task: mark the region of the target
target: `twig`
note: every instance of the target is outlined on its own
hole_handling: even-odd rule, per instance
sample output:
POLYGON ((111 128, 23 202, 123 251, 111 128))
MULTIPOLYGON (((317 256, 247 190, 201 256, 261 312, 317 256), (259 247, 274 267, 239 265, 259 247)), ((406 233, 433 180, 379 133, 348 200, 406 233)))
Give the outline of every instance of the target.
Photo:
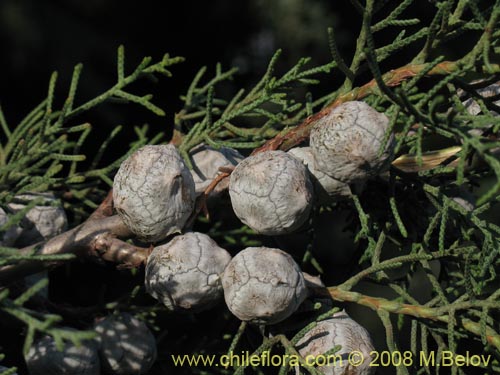
POLYGON ((143 248, 132 245, 119 239, 113 234, 109 232, 96 235, 94 242, 90 246, 90 250, 95 252, 97 256, 104 260, 117 263, 119 264, 118 268, 134 268, 146 263, 148 257, 152 251, 152 247, 148 248, 143 248))
MULTIPOLYGON (((122 238, 126 238, 133 235, 117 215, 98 219, 88 220, 76 227, 49 240, 32 245, 19 250, 20 254, 26 255, 73 254, 79 257, 87 256, 95 252, 96 241, 102 238, 106 234, 122 238)), ((2 267, 0 267, 0 284, 23 277, 60 264, 60 262, 45 262, 34 260, 26 260, 15 264, 2 267)), ((130 260, 130 248, 124 247, 121 253, 116 244, 111 241, 109 244, 112 251, 110 257, 114 259, 130 260)))
MULTIPOLYGON (((306 118, 300 125, 284 131, 273 138, 260 147, 254 150, 252 154, 258 153, 263 151, 280 149, 285 151, 302 142, 308 138, 312 128, 317 121, 330 113, 335 108, 344 102, 363 99, 369 95, 378 93, 379 89, 375 79, 366 84, 338 97, 337 99, 317 113, 306 118)), ((424 71, 429 66, 426 64, 412 64, 390 71, 382 76, 386 86, 390 87, 394 87, 424 71)), ((445 61, 438 64, 432 69, 426 73, 426 76, 443 75, 447 75, 462 68, 462 61, 445 61)), ((500 70, 500 65, 493 63, 495 70, 500 70)))
POLYGON ((105 198, 101 203, 89 217, 87 220, 91 220, 98 219, 111 216, 113 213, 113 191, 111 188, 110 190, 105 198))
MULTIPOLYGON (((440 314, 439 308, 434 308, 417 305, 408 304, 377 297, 366 296, 357 292, 349 291, 336 287, 329 287, 328 291, 331 297, 335 300, 343 302, 351 302, 368 307, 375 311, 381 310, 396 314, 401 314, 411 316, 416 318, 420 318, 437 321, 447 324, 450 318, 448 314, 440 314)), ((477 336, 481 336, 481 324, 464 318, 459 320, 463 328, 477 336)), ((486 338, 489 344, 493 345, 500 352, 500 335, 490 327, 486 327, 486 338)))
MULTIPOLYGON (((378 93, 379 88, 375 79, 374 79, 364 85, 353 89, 347 93, 340 96, 334 101, 328 105, 319 112, 308 117, 300 124, 290 129, 285 130, 268 141, 263 145, 253 150, 252 155, 266 151, 279 149, 285 151, 295 146, 308 139, 310 132, 312 128, 318 120, 326 116, 335 108, 341 104, 350 101, 363 99, 369 95, 378 93)), ((412 64, 390 71, 382 76, 387 87, 394 87, 411 78, 428 68, 428 64, 412 64)), ((436 166, 436 162, 443 162, 442 153, 450 150, 442 150, 432 153, 429 157, 431 161, 429 165, 425 164, 416 168, 417 160, 416 156, 405 155, 401 158, 396 159, 394 162, 395 167, 409 173, 424 169, 430 169, 436 166), (432 159, 437 154, 438 160, 432 159)), ((426 76, 443 75, 449 74, 460 69, 462 65, 460 61, 446 61, 438 64, 426 73, 426 76)), ((500 65, 496 64, 494 68, 500 71, 500 65)), ((461 148, 457 147, 454 151, 458 152, 461 148)))
POLYGON ((197 198, 195 208, 186 225, 187 228, 191 227, 199 213, 203 210, 207 218, 209 218, 209 214, 206 203, 209 195, 217 186, 220 182, 229 177, 232 171, 235 168, 221 167, 219 169, 219 173, 212 181, 202 194, 197 198))

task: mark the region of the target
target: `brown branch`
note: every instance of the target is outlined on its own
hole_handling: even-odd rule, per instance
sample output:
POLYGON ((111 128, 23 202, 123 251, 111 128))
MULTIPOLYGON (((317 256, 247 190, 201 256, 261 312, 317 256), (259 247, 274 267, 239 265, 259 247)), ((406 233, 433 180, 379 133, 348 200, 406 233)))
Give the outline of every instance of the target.
POLYGON ((113 191, 111 188, 107 195, 101 203, 89 217, 87 220, 91 220, 98 219, 111 216, 113 213, 113 191))
MULTIPOLYGON (((46 241, 31 245, 19 250, 20 255, 50 255, 73 254, 80 258, 87 257, 99 258, 103 260, 118 263, 118 268, 127 268, 138 267, 145 264, 152 248, 141 248, 125 242, 118 238, 126 238, 134 235, 117 215, 112 216, 113 208, 112 190, 110 190, 105 198, 98 207, 85 222, 74 228, 46 241)), ((4 284, 61 264, 65 261, 53 261, 25 260, 14 264, 0 267, 0 283, 4 284)), ((224 178, 230 175, 230 170, 224 169, 211 183, 197 202, 194 212, 187 226, 192 222, 202 209, 206 209, 206 200, 208 196, 224 178)))
POLYGON ((132 245, 119 239, 113 234, 109 232, 104 232, 106 233, 98 234, 90 245, 90 250, 94 252, 101 259, 112 262, 119 263, 119 268, 133 268, 138 267, 146 263, 148 257, 152 251, 152 247, 148 248, 143 248, 132 245))
MULTIPOLYGON (((340 96, 334 101, 328 105, 319 112, 310 116, 297 126, 289 130, 284 131, 273 138, 260 147, 254 150, 252 154, 258 153, 263 151, 280 149, 285 151, 299 144, 307 139, 313 126, 318 120, 327 115, 336 107, 345 102, 362 99, 371 94, 380 94, 375 78, 363 86, 356 88, 345 94, 340 96)), ((429 66, 426 64, 412 64, 390 71, 383 75, 383 79, 386 85, 390 87, 398 86, 406 80, 413 77, 421 72, 429 66)), ((427 76, 438 75, 446 75, 459 69, 461 66, 459 62, 446 61, 437 65, 426 74, 427 76)))
MULTIPOLYGON (((308 117, 301 123, 294 127, 285 130, 268 141, 263 145, 253 150, 252 155, 265 151, 281 149, 280 150, 286 151, 308 139, 312 128, 317 121, 330 113, 335 108, 341 104, 349 101, 360 100, 372 94, 376 94, 381 95, 376 80, 373 79, 361 87, 355 88, 339 97, 319 112, 308 117)), ((428 68, 428 64, 410 64, 387 72, 382 77, 386 86, 391 87, 399 86, 403 82, 419 74, 423 71, 428 68)), ((425 73, 425 76, 447 75, 462 68, 462 61, 445 61, 440 63, 425 73)), ((179 133, 175 133, 171 142, 177 145, 181 143, 182 137, 179 133)), ((415 164, 416 158, 408 155, 405 160, 406 163, 415 164)), ((399 166, 405 172, 414 172, 413 167, 411 171, 404 170, 404 163, 398 160, 399 166)), ((499 64, 493 64, 495 69, 500 70, 499 64)), ((219 182, 220 182, 229 176, 224 176, 219 182)))
MULTIPOLYGON (((357 87, 345 94, 341 95, 335 100, 324 108, 319 112, 308 117, 300 124, 290 129, 285 130, 268 141, 260 147, 253 150, 252 155, 266 151, 281 149, 280 150, 286 151, 295 146, 308 139, 312 128, 318 120, 328 115, 333 109, 346 102, 356 100, 360 100, 372 94, 381 94, 375 78, 361 87, 357 87)), ((390 71, 383 75, 383 79, 387 87, 394 87, 422 72, 423 70, 428 68, 428 64, 412 64, 390 71)), ((423 165, 415 167, 418 162, 416 157, 407 155, 404 158, 395 160, 395 167, 405 172, 409 173, 429 169, 437 166, 434 159, 432 166, 423 165)), ((438 64, 426 73, 426 76, 443 75, 449 74, 461 68, 461 63, 458 61, 446 61, 438 64)), ((206 197, 202 195, 201 202, 202 206, 196 211, 189 222, 192 223, 206 201, 206 197)), ((230 173, 224 176, 219 176, 211 190, 213 190, 217 184, 229 177, 230 173)), ((174 144, 179 142, 179 135, 177 134, 174 144)))
POLYGON ((189 228, 194 222, 199 213, 203 210, 207 218, 209 217, 209 214, 206 203, 209 196, 212 191, 214 191, 218 184, 230 176, 234 168, 220 167, 219 169, 219 173, 212 181, 202 194, 197 198, 195 208, 188 221, 185 227, 189 228))
MULTIPOLYGON (((102 238, 105 234, 123 238, 131 237, 133 235, 117 215, 112 216, 99 219, 88 220, 76 227, 46 241, 42 242, 20 249, 19 252, 22 255, 43 255, 66 254, 73 254, 79 257, 83 257, 95 254, 96 248, 96 241, 102 238)), ((23 277, 57 265, 61 264, 61 261, 57 261, 45 262, 37 260, 25 260, 14 264, 0 267, 0 284, 23 277)), ((116 243, 111 242, 110 247, 112 250, 110 257, 114 259, 119 259, 130 260, 135 258, 130 256, 130 249, 125 247, 123 256, 117 248, 116 243)))

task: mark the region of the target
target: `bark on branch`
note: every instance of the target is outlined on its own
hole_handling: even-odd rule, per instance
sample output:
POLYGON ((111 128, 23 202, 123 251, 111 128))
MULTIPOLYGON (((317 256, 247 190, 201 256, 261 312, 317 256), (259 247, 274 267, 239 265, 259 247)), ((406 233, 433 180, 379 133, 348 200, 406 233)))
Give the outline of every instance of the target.
MULTIPOLYGON (((109 241, 110 237, 126 238, 133 235, 117 215, 114 216, 104 217, 88 220, 76 227, 49 240, 42 242, 20 249, 19 253, 23 255, 33 254, 38 255, 61 254, 73 254, 79 257, 90 256, 96 252, 105 253, 107 244, 111 252, 110 256, 103 257, 103 259, 110 258, 114 260, 130 260, 131 254, 130 245, 115 238, 116 241, 109 241), (123 250, 123 254, 119 253, 123 250)), ((40 271, 47 268, 55 266, 61 263, 56 261, 52 262, 48 262, 33 260, 27 260, 14 264, 0 267, 0 283, 5 283, 40 271)))

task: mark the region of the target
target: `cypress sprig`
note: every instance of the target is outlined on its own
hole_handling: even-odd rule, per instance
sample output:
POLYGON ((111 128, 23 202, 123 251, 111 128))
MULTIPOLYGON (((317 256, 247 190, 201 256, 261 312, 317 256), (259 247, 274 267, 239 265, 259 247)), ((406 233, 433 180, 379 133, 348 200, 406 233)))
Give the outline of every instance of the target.
MULTIPOLYGON (((286 150, 307 140, 310 130, 318 120, 346 101, 363 100, 390 117, 390 130, 396 133, 395 159, 388 177, 384 174, 365 191, 338 205, 352 211, 351 227, 361 254, 349 275, 339 284, 326 288, 333 300, 351 303, 373 309, 384 329, 386 347, 393 352, 402 347, 398 337, 404 324, 411 324, 410 350, 427 354, 437 348, 437 359, 446 350, 459 351, 464 341, 473 339, 485 346, 485 350, 500 351, 500 336, 495 318, 499 311, 498 271, 500 264, 500 226, 490 219, 500 201, 499 128, 497 97, 485 98, 477 88, 499 81, 500 65, 498 61, 500 0, 437 0, 429 2, 428 11, 434 14, 426 23, 410 14, 414 0, 399 1, 351 0, 352 5, 363 19, 353 56, 341 56, 333 28, 326 30, 332 60, 318 66, 306 56, 281 74, 276 67, 283 51, 278 50, 270 59, 266 72, 250 90, 238 90, 231 98, 221 97, 219 87, 238 73, 234 68, 225 70, 217 63, 212 76, 208 76, 206 66, 200 69, 182 97, 183 107, 175 117, 176 144, 187 164, 191 165, 189 151, 202 142, 216 148, 254 149, 253 153, 276 149, 286 150), (463 35, 475 40, 474 46, 462 56, 451 59, 446 53, 448 45, 463 35), (341 75, 344 82, 320 97, 315 97, 313 84, 330 79, 332 73, 341 75), (428 300, 422 302, 412 294, 415 280, 420 276, 431 289, 428 300), (409 61, 389 59, 410 48, 416 49, 409 61), (477 103, 480 113, 473 116, 466 100, 470 98, 477 103), (382 30, 394 32, 392 40, 381 42, 382 30), (388 288, 391 297, 378 295, 378 287, 388 288), (293 90, 304 86, 309 92, 301 97, 293 90), (468 201, 463 193, 472 191, 477 199, 468 201), (360 293, 360 284, 377 286, 360 293), (445 143, 437 149, 432 144, 445 143), (383 9, 386 17, 378 18, 383 9)), ((86 142, 90 138, 91 126, 86 123, 74 124, 76 117, 104 102, 115 99, 138 105, 160 116, 165 114, 150 94, 138 95, 129 91, 129 85, 142 77, 160 74, 170 76, 169 68, 181 60, 167 55, 157 64, 146 56, 129 74, 125 64, 124 48, 118 48, 116 84, 86 103, 77 103, 78 82, 83 73, 82 64, 75 67, 67 96, 59 109, 56 104, 57 73, 51 76, 46 98, 13 129, 0 111, 0 125, 6 142, 0 146, 0 182, 4 188, 0 196, 0 204, 5 207, 21 192, 59 188, 69 190, 80 203, 74 212, 84 217, 85 207, 96 207, 92 193, 103 193, 101 182, 112 185, 111 176, 123 158, 144 144, 161 141, 161 135, 148 136, 148 127, 135 127, 137 137, 127 154, 104 166, 100 162, 105 150, 122 128, 118 125, 102 143, 88 171, 79 171, 86 142)), ((31 310, 24 305, 46 284, 41 282, 12 300, 7 289, 0 290, 0 309, 22 321, 27 327, 25 352, 38 334, 51 334, 61 346, 66 339, 75 342, 92 337, 90 333, 67 331, 57 326, 61 317, 31 310)), ((257 355, 266 350, 298 355, 295 344, 317 324, 318 318, 289 335, 264 336, 253 353, 257 355)), ((207 233, 235 246, 259 243, 260 239, 247 227, 224 229, 215 223, 207 233)), ((62 255, 45 256, 17 253, 12 248, 0 248, 1 264, 13 264, 25 260, 49 261, 70 258, 62 255)), ((229 351, 243 344, 247 326, 244 322, 235 330, 229 351)), ((416 366, 410 370, 398 368, 398 373, 432 373, 430 368, 416 366)), ((24 214, 11 215, 0 231, 18 223, 24 214)), ((319 370, 301 361, 301 371, 316 374, 319 370)), ((310 243, 303 258, 308 261, 313 254, 310 243)), ((293 369, 285 363, 278 372, 284 374, 293 369)), ((234 373, 249 373, 253 370, 240 367, 234 373)), ((499 364, 493 364, 486 371, 494 371, 499 364)), ((387 134, 381 153, 390 138, 387 134)))
POLYGON ((215 76, 201 87, 201 80, 207 69, 204 68, 197 73, 184 98, 185 107, 176 117, 177 130, 184 135, 178 148, 188 164, 191 165, 188 155, 189 150, 204 142, 216 148, 224 146, 239 148, 255 148, 276 134, 282 127, 287 125, 287 118, 280 114, 290 114, 294 116, 300 111, 306 112, 304 103, 296 102, 290 95, 290 89, 292 85, 314 84, 318 82, 310 77, 329 72, 338 63, 334 62, 317 67, 306 69, 310 59, 305 58, 301 59, 289 70, 279 77, 273 75, 274 67, 281 52, 279 51, 271 58, 266 72, 260 81, 246 94, 241 89, 231 101, 227 102, 215 97, 216 85, 232 77, 236 71, 232 70, 223 73, 221 67, 217 66, 215 76), (239 125, 240 120, 256 118, 256 125, 251 127, 239 125), (193 125, 189 124, 196 119, 200 119, 193 125))
MULTIPOLYGON (((145 58, 130 74, 126 75, 124 49, 122 45, 118 50, 118 61, 117 65, 118 75, 116 84, 90 101, 75 106, 78 84, 83 71, 83 65, 79 64, 75 67, 66 98, 61 109, 54 108, 56 83, 58 76, 56 72, 51 75, 47 97, 12 130, 8 128, 7 123, 2 116, 2 127, 7 140, 1 147, 0 170, 0 181, 3 186, 15 186, 17 190, 11 191, 10 197, 23 192, 51 189, 69 189, 74 194, 79 184, 87 180, 96 184, 100 181, 110 182, 109 176, 123 158, 108 166, 99 166, 100 161, 108 145, 122 127, 113 128, 109 137, 102 145, 91 163, 92 167, 83 172, 79 171, 79 166, 87 157, 80 153, 92 130, 90 123, 74 124, 71 119, 113 98, 120 98, 140 105, 160 116, 164 116, 164 111, 151 102, 152 95, 138 96, 126 90, 129 85, 142 77, 159 73, 170 76, 169 67, 182 61, 182 58, 165 56, 158 63, 152 63, 151 58, 145 58), (61 173, 66 170, 66 177, 61 173)), ((132 151, 149 141, 144 132, 139 142, 131 146, 132 151)))

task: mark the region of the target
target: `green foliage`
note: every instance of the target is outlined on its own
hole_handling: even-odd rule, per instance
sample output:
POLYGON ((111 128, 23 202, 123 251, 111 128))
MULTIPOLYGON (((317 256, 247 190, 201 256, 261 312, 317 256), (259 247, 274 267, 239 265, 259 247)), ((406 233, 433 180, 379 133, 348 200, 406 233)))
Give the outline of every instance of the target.
POLYGON ((198 72, 183 99, 185 104, 183 108, 176 117, 176 128, 180 134, 187 133, 182 139, 179 149, 186 161, 191 165, 187 152, 200 143, 205 143, 217 149, 224 146, 240 149, 254 149, 277 134, 282 129, 295 124, 308 113, 305 105, 294 98, 292 87, 314 84, 319 82, 312 78, 320 73, 327 73, 336 65, 336 61, 317 67, 305 69, 306 65, 310 62, 310 58, 303 58, 292 68, 280 77, 274 76, 274 67, 282 51, 277 51, 271 60, 266 72, 260 81, 250 90, 245 95, 245 90, 240 90, 229 102, 215 97, 215 92, 217 85, 231 78, 236 72, 235 68, 222 73, 221 65, 217 65, 215 77, 211 79, 204 85, 200 87, 200 82, 206 70, 205 66, 198 72))
MULTIPOLYGON (((217 64, 214 77, 206 78, 206 67, 201 68, 182 98, 184 105, 175 117, 176 145, 190 167, 189 150, 203 142, 215 148, 227 146, 243 150, 253 149, 278 136, 285 140, 277 146, 285 149, 304 141, 308 124, 306 118, 313 113, 348 100, 364 100, 391 118, 391 130, 396 133, 396 159, 389 173, 370 183, 368 187, 349 201, 321 208, 327 210, 348 209, 353 213, 349 226, 358 250, 351 274, 336 285, 329 285, 329 292, 335 300, 372 309, 384 334, 380 349, 402 350, 405 346, 400 337, 409 332, 409 346, 414 354, 450 350, 461 354, 473 340, 494 357, 484 373, 500 372, 499 279, 500 226, 497 212, 500 199, 499 118, 498 97, 483 97, 478 89, 499 81, 500 1, 462 0, 436 0, 428 2, 428 12, 434 15, 425 26, 420 18, 410 18, 413 0, 395 1, 351 0, 363 21, 354 53, 350 59, 340 54, 333 27, 327 31, 332 61, 313 67, 309 58, 302 58, 284 74, 274 74, 281 50, 273 56, 264 77, 249 90, 242 89, 229 99, 217 96, 218 89, 237 74, 235 69, 224 70, 217 64), (330 78, 330 74, 346 77, 339 86, 315 98, 313 85, 330 78), (474 40, 458 59, 447 55, 450 46, 457 46, 465 36, 474 40), (418 277, 431 293, 426 300, 412 294, 418 277), (397 61, 398 53, 407 48, 416 50, 411 61, 397 61), (464 103, 471 97, 481 109, 478 114, 471 114, 464 103), (379 46, 379 34, 390 30, 394 36, 391 42, 379 46), (374 80, 366 83, 367 74, 374 80), (305 95, 303 88, 312 89, 305 95)), ((82 67, 76 66, 67 98, 61 109, 53 109, 56 74, 51 77, 47 98, 14 128, 10 128, 0 111, 0 123, 7 141, 0 147, 0 203, 7 204, 17 194, 29 191, 68 190, 83 204, 93 209, 102 193, 98 188, 101 180, 109 184, 114 171, 125 155, 108 166, 99 166, 99 160, 120 128, 116 128, 104 142, 88 169, 78 170, 85 156, 80 153, 90 132, 88 123, 72 125, 70 120, 109 99, 117 98, 140 105, 161 116, 165 113, 150 101, 151 95, 139 96, 124 90, 139 77, 158 73, 169 75, 167 68, 181 59, 166 57, 155 65, 147 57, 129 76, 125 74, 123 48, 118 53, 118 82, 106 92, 75 108, 73 102, 82 67)), ((58 340, 78 341, 89 337, 88 333, 55 328, 61 317, 26 309, 24 305, 44 284, 37 284, 15 299, 9 299, 7 289, 0 290, 0 309, 25 323, 28 328, 25 345, 27 351, 36 332, 51 334, 58 340)), ((267 330, 261 343, 252 348, 254 355, 268 350, 279 353, 296 354, 295 343, 320 320, 328 317, 338 310, 319 308, 316 315, 300 328, 283 333, 267 330)), ((259 243, 262 239, 246 227, 231 228, 201 219, 196 224, 208 226, 207 234, 236 248, 259 243)), ((324 270, 323 279, 330 280, 329 265, 318 263, 310 234, 303 256, 304 267, 317 264, 316 270, 324 270)), ((229 351, 238 352, 248 327, 245 323, 230 333, 229 351)), ((15 249, 0 248, 0 265, 35 257, 31 255, 16 258, 15 249)), ((433 374, 439 371, 415 364, 412 368, 397 367, 397 374, 433 374)), ((157 142, 159 138, 147 139, 146 128, 136 128, 138 139, 131 147, 130 153, 147 142, 157 142)), ((318 370, 304 363, 302 372, 319 375, 318 370)), ((452 366, 452 374, 465 374, 463 368, 452 366)), ((0 230, 20 220, 20 215, 13 217, 0 230)), ((285 375, 290 369, 284 365, 278 372, 285 375)), ((245 368, 238 367, 234 374, 247 373, 245 368)))
MULTIPOLYGON (((147 125, 135 128, 138 139, 132 143, 127 153, 108 165, 101 165, 102 158, 108 146, 121 130, 123 126, 116 126, 102 144, 91 160, 87 160, 87 155, 81 153, 82 148, 88 140, 93 126, 88 123, 81 124, 74 121, 97 106, 118 98, 125 101, 135 103, 160 116, 164 116, 164 112, 151 102, 152 95, 138 96, 126 91, 127 87, 139 79, 160 74, 170 77, 169 67, 182 61, 182 58, 165 55, 161 61, 153 63, 151 57, 146 57, 129 75, 125 75, 124 47, 118 48, 117 81, 113 86, 93 99, 75 106, 75 98, 83 67, 82 63, 75 67, 66 99, 60 109, 54 108, 57 71, 51 75, 47 97, 13 128, 9 127, 0 107, 0 122, 3 132, 4 142, 0 144, 0 206, 5 207, 18 195, 23 193, 50 190, 76 198, 80 204, 67 203, 64 208, 69 212, 74 212, 77 222, 88 216, 88 210, 96 208, 104 193, 102 182, 109 188, 112 184, 111 176, 124 158, 146 143, 156 143, 162 136, 161 132, 150 139, 147 135, 147 125)), ((0 230, 4 231, 18 223, 27 211, 38 203, 33 201, 23 210, 14 215, 9 215, 9 220, 0 230)))
POLYGON ((25 338, 25 343, 23 349, 25 355, 31 346, 35 338, 35 334, 40 333, 51 335, 54 338, 57 349, 62 350, 64 345, 64 340, 69 340, 76 345, 80 345, 82 340, 87 340, 95 337, 95 332, 91 331, 77 331, 64 328, 58 328, 57 325, 62 320, 61 316, 52 314, 44 314, 24 307, 27 301, 32 298, 35 294, 48 285, 48 279, 44 278, 13 300, 8 299, 8 290, 5 290, 0 296, 1 310, 6 313, 13 316, 23 322, 27 327, 27 332, 25 338))
MULTIPOLYGON (((112 183, 111 176, 125 157, 146 143, 155 143, 162 137, 161 133, 151 138, 147 136, 147 126, 136 127, 137 140, 132 142, 128 152, 109 165, 101 165, 101 159, 109 144, 121 130, 121 126, 116 126, 102 144, 90 163, 79 167, 88 157, 80 152, 92 129, 89 123, 80 124, 74 120, 97 106, 118 98, 140 105, 160 116, 164 116, 164 112, 151 102, 152 94, 140 97, 125 90, 134 82, 142 78, 160 74, 170 77, 169 67, 182 61, 182 58, 165 55, 161 61, 153 63, 151 57, 146 57, 130 74, 126 75, 124 65, 124 47, 119 47, 118 52, 118 75, 116 84, 93 99, 75 106, 75 97, 83 66, 80 64, 75 67, 66 99, 60 109, 54 108, 57 73, 53 73, 50 79, 47 97, 17 125, 11 129, 0 108, 0 122, 5 140, 0 146, 0 205, 9 213, 7 204, 14 201, 18 195, 26 192, 47 191, 69 194, 77 199, 80 204, 73 203, 64 205, 67 212, 73 211, 77 219, 88 216, 88 209, 94 209, 103 196, 102 182, 108 185, 108 190, 112 183)), ((54 337, 58 347, 62 348, 63 340, 69 340, 76 344, 95 335, 91 332, 70 330, 56 327, 62 320, 60 315, 45 314, 24 307, 25 303, 41 289, 47 286, 49 280, 45 277, 14 300, 8 299, 9 289, 2 288, 0 296, 0 310, 15 317, 27 326, 24 349, 26 354, 34 339, 36 334, 48 334, 54 337)), ((12 265, 25 260, 35 260, 47 262, 75 259, 75 255, 71 254, 38 255, 36 246, 30 252, 21 254, 18 249, 0 246, 0 266, 12 265)), ((7 222, 0 228, 2 232, 19 223, 28 211, 41 203, 40 199, 35 199, 26 204, 25 208, 14 214, 9 214, 7 222)))
POLYGON ((127 102, 135 103, 160 116, 166 115, 163 111, 151 102, 152 95, 139 96, 126 91, 131 84, 142 78, 160 74, 170 77, 169 67, 182 61, 182 58, 165 55, 161 61, 152 64, 152 58, 146 57, 129 75, 125 74, 124 47, 118 48, 117 81, 113 86, 93 99, 78 105, 75 104, 76 93, 83 67, 82 63, 77 65, 74 70, 67 96, 61 108, 55 108, 55 92, 58 75, 55 71, 50 79, 47 97, 16 126, 10 128, 0 109, 0 121, 5 141, 0 146, 0 204, 4 205, 10 202, 18 194, 37 191, 63 191, 75 196, 84 205, 95 208, 100 195, 95 196, 95 191, 102 180, 109 185, 113 184, 109 177, 127 155, 148 142, 158 141, 160 135, 156 135, 153 139, 148 139, 146 132, 147 128, 135 128, 139 139, 132 144, 129 152, 108 165, 101 165, 101 159, 107 147, 120 131, 122 126, 115 127, 91 161, 82 168, 79 167, 88 157, 80 152, 92 130, 91 124, 74 122, 84 114, 99 105, 117 99, 127 102))

